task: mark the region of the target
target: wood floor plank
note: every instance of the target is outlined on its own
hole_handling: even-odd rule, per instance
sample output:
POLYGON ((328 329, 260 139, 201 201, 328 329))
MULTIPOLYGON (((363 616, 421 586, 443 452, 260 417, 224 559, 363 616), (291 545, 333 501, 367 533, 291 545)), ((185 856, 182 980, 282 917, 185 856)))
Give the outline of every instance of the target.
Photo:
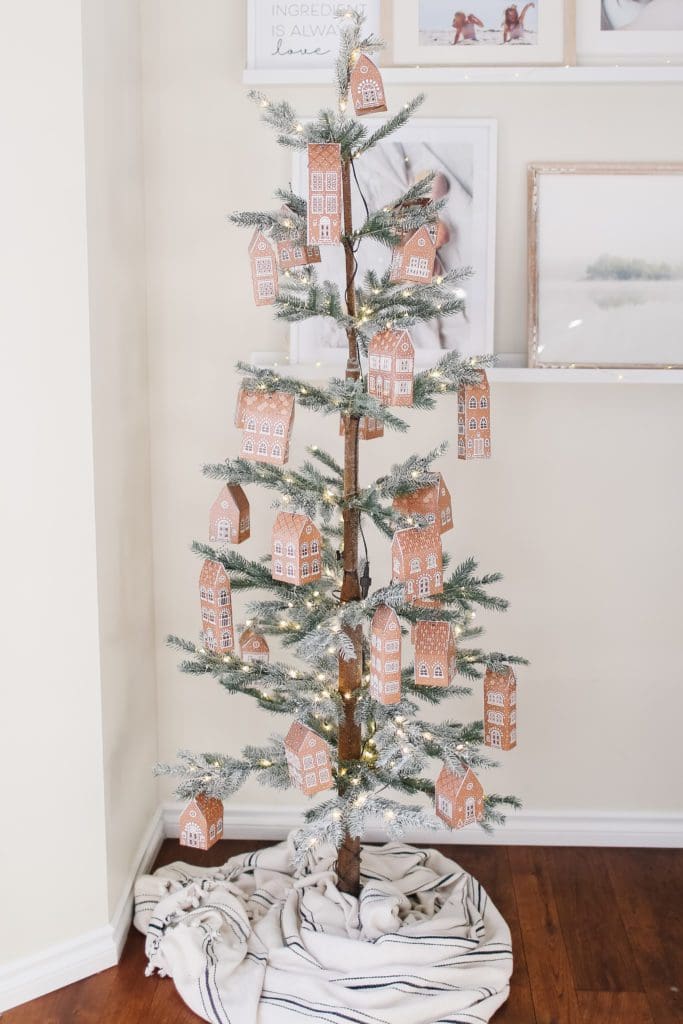
POLYGON ((511 866, 528 971, 537 1021, 541 1024, 582 1024, 569 959, 562 934, 548 862, 548 851, 543 848, 512 847, 508 851, 511 866))
POLYGON ((630 992, 616 992, 612 991, 602 992, 577 992, 578 1001, 582 1017, 582 1024, 654 1024, 647 998, 644 993, 630 992))
POLYGON ((582 990, 637 992, 643 989, 635 958, 618 907, 607 869, 603 850, 565 847, 559 847, 546 851, 559 918, 576 988, 582 990))
POLYGON ((637 850, 615 849, 606 858, 607 870, 615 893, 619 910, 637 960, 639 970, 655 1024, 683 1024, 683 856, 680 850, 637 850))
POLYGON ((501 1024, 535 1024, 536 1020, 519 919, 512 875, 507 849, 499 846, 470 846, 456 847, 443 845, 438 848, 443 855, 455 860, 480 882, 510 927, 512 942, 514 967, 509 1000, 496 1016, 496 1023, 500 1020, 501 1024))

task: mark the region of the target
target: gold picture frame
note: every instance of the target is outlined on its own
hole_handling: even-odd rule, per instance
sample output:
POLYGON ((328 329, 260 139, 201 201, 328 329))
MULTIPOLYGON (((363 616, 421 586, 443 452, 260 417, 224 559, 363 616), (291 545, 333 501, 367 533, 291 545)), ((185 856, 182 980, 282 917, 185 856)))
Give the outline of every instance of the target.
POLYGON ((528 215, 528 356, 530 368, 683 369, 683 163, 533 163, 528 166, 527 187, 528 215), (639 343, 631 337, 642 327, 641 337, 652 345, 657 312, 663 319, 659 358, 626 357, 628 346, 639 343), (594 227, 595 239, 585 242, 584 277, 576 276, 579 248, 594 227), (642 259, 635 251, 640 244, 649 255, 661 243, 667 255, 654 262, 652 255, 642 259), (668 215, 658 231, 655 221, 647 218, 650 210, 668 215), (657 188, 648 194, 645 184, 648 177, 658 177, 657 188), (677 193, 680 187, 679 202, 666 206, 667 194, 677 193), (552 215, 542 212, 544 204, 556 203, 552 215), (634 202, 624 202, 630 184, 634 194, 634 202), (577 304, 572 314, 566 311, 574 296, 577 304), (605 239, 614 239, 614 252, 609 252, 605 239), (565 192, 565 204, 557 203, 561 192, 565 192), (561 273, 567 277, 560 281, 560 261, 565 259, 561 273), (597 215, 593 224, 589 220, 594 209, 597 215), (570 358, 572 344, 576 346, 576 355, 570 358), (654 322, 648 324, 648 307, 654 322), (595 194, 591 207, 591 189, 595 194))

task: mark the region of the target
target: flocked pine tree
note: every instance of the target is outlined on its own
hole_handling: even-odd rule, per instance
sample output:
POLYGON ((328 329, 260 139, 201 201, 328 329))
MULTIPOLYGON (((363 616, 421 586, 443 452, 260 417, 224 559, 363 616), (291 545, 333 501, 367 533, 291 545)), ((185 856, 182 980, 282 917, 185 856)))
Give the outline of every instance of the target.
MULTIPOLYGON (((346 332, 349 350, 345 376, 318 387, 267 369, 238 364, 243 379, 237 423, 243 430, 241 457, 205 467, 206 476, 226 483, 228 504, 244 511, 243 485, 257 485, 277 492, 276 506, 288 514, 275 527, 270 557, 252 562, 225 545, 194 544, 205 565, 202 580, 203 633, 200 645, 171 636, 169 643, 190 656, 180 667, 189 674, 212 674, 228 693, 252 697, 261 708, 291 720, 287 743, 279 734, 266 746, 246 746, 239 756, 181 751, 176 765, 158 765, 158 772, 179 776, 178 796, 226 799, 253 773, 261 783, 281 789, 296 783, 307 793, 331 790, 308 810, 294 841, 302 859, 320 841, 335 845, 340 889, 359 893, 360 839, 368 822, 381 822, 392 837, 409 830, 479 821, 483 828, 504 820, 500 809, 519 806, 515 797, 483 794, 475 772, 494 763, 482 752, 483 722, 428 721, 420 717, 419 701, 434 705, 472 692, 466 684, 481 678, 515 680, 510 666, 523 659, 470 646, 482 633, 472 622, 476 607, 503 612, 508 603, 490 592, 500 574, 479 575, 473 558, 448 573, 439 527, 427 499, 433 491, 437 505, 441 479, 432 464, 447 448, 408 457, 366 488, 359 487, 360 437, 408 427, 389 405, 431 410, 439 399, 458 394, 460 422, 467 422, 472 395, 484 395, 487 358, 465 359, 450 351, 431 370, 413 375, 411 357, 404 363, 403 386, 387 392, 371 371, 364 373, 369 347, 387 353, 412 324, 463 313, 461 282, 468 270, 433 276, 431 263, 402 265, 403 245, 422 231, 429 254, 442 201, 431 198, 433 175, 417 182, 390 207, 367 211, 365 222, 353 226, 351 200, 355 161, 406 123, 423 100, 419 96, 385 121, 363 122, 347 114, 350 102, 359 114, 385 108, 381 79, 368 56, 383 47, 379 38, 362 36, 362 19, 350 9, 345 18, 336 70, 338 106, 303 124, 287 102, 273 102, 260 93, 250 94, 282 147, 309 152, 309 197, 280 189, 278 211, 236 213, 231 221, 255 232, 250 250, 256 301, 274 305, 276 318, 288 322, 328 316, 346 332), (285 465, 294 403, 333 418, 334 434, 341 416, 344 457, 339 461, 320 446, 310 447, 310 459, 296 469, 285 465), (358 556, 364 520, 393 541, 393 583, 369 594, 369 567, 358 556), (435 814, 423 796, 435 798, 435 785, 425 770, 435 759, 445 780, 473 779, 475 796, 462 821, 454 821, 453 791, 446 784, 435 814), (344 295, 333 283, 318 280, 316 243, 343 245, 346 274, 344 295), (358 247, 368 238, 382 242, 393 255, 391 270, 356 280, 358 247), (393 642, 389 663, 379 650, 397 623, 399 632, 427 645, 428 654, 419 667, 401 664, 401 642, 393 642), (230 593, 244 590, 263 592, 247 606, 249 632, 236 653, 230 593), (267 636, 275 636, 293 655, 293 665, 268 660, 267 636), (312 159, 321 161, 318 181, 310 174, 312 159), (366 77, 353 75, 362 60, 368 64, 366 77), (279 436, 276 444, 260 434, 272 428, 279 436), (332 196, 325 208, 315 189, 332 196), (454 685, 452 670, 466 685, 454 685)), ((226 519, 216 527, 214 541, 239 541, 244 534, 226 519)), ((461 435, 458 455, 489 454, 490 449, 467 452, 461 435)), ((515 714, 507 708, 508 738, 515 714)))

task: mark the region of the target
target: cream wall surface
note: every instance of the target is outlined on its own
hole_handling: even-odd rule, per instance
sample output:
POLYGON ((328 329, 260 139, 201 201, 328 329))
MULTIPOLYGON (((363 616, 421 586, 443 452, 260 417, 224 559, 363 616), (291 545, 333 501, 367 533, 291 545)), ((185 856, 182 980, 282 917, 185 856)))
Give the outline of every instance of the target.
MULTIPOLYGON (((446 544, 456 560, 473 553, 484 569, 506 574, 499 591, 513 602, 505 617, 482 616, 489 648, 524 653, 532 664, 520 672, 519 748, 485 779, 489 789, 520 794, 529 812, 681 812, 678 725, 683 706, 678 670, 683 496, 677 465, 683 439, 680 388, 671 386, 496 384, 493 389, 495 458, 487 465, 462 465, 450 455, 441 463, 454 497, 456 527, 446 544)), ((143 23, 155 585, 161 757, 172 759, 177 748, 236 750, 246 741, 262 740, 284 723, 259 713, 246 699, 225 697, 212 680, 178 675, 175 655, 160 646, 166 632, 195 638, 199 627, 196 587, 199 564, 187 549, 192 538, 206 538, 208 508, 218 488, 200 477, 201 463, 236 455, 238 436, 231 422, 237 385, 232 363, 256 350, 287 349, 286 331, 251 303, 246 256, 247 236, 225 223, 229 210, 267 207, 273 188, 289 181, 289 162, 247 99, 239 78, 244 61, 244 5, 207 0, 199 8, 174 0, 145 0, 143 23)), ((434 117, 495 117, 499 127, 499 163, 496 333, 499 353, 524 349, 526 288, 526 164, 535 160, 683 160, 683 136, 674 130, 683 102, 682 86, 431 87, 423 114, 434 117)), ((335 423, 297 412, 292 462, 315 440, 338 451, 335 423)), ((418 414, 409 440, 413 450, 424 450, 454 429, 452 401, 441 415, 418 414)), ((269 549, 270 499, 252 491, 252 535, 244 554, 257 555, 269 549)), ((405 443, 389 438, 364 446, 365 474, 400 457, 405 443)), ((333 99, 331 89, 278 89, 306 116, 333 99)), ((273 794, 253 784, 234 798, 240 806, 275 803, 273 794)), ((373 541, 373 576, 377 584, 388 578, 387 546, 373 541)), ((452 708, 456 715, 480 716, 479 696, 452 708)), ((397 87, 390 100, 403 103, 410 93, 397 87)))

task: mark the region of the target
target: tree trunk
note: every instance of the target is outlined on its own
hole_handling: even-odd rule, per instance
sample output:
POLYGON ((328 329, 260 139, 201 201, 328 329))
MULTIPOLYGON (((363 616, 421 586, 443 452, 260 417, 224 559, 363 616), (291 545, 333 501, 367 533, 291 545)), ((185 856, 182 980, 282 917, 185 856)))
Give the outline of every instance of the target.
MULTIPOLYGON (((362 683, 362 627, 347 631, 353 642, 356 656, 351 662, 339 658, 338 688, 344 702, 344 720, 340 723, 338 743, 338 756, 340 764, 360 760, 362 744, 361 730, 354 720, 357 693, 362 683)), ((342 603, 361 600, 361 591, 358 573, 359 530, 360 516, 356 510, 343 509, 343 580, 340 599, 342 603)), ((350 238, 352 231, 351 186, 351 169, 349 160, 343 166, 344 245, 346 266, 346 304, 349 315, 356 316, 355 288, 355 259, 350 238)), ((359 417, 347 417, 345 421, 344 450, 344 480, 343 495, 345 499, 355 496, 359 489, 359 417)), ((339 853, 337 864, 338 882, 341 891, 358 896, 360 891, 360 839, 352 837, 347 833, 339 853)), ((347 331, 349 349, 346 370, 346 379, 358 380, 361 374, 355 329, 347 331)), ((346 787, 341 775, 337 790, 342 796, 346 787)))

